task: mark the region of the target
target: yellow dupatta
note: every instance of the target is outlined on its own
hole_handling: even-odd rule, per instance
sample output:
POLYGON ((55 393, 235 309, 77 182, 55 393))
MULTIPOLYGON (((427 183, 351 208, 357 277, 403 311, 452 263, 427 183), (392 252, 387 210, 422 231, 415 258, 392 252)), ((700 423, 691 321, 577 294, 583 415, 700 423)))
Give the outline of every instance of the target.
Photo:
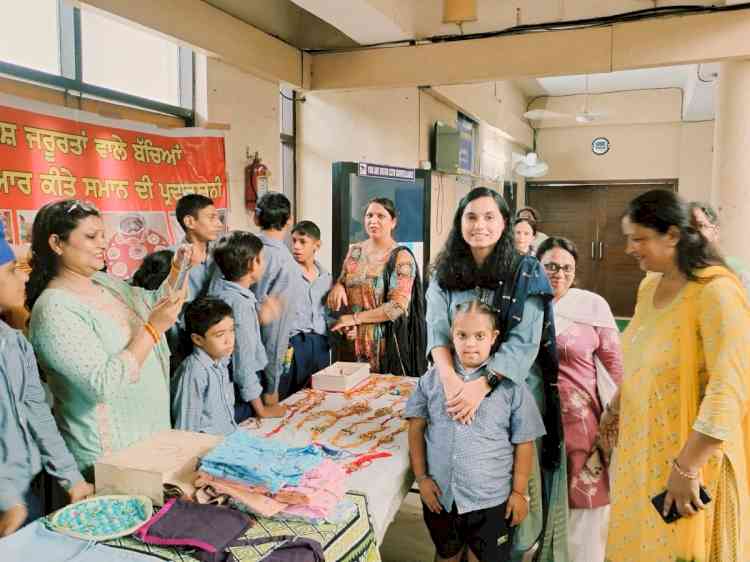
MULTIPOLYGON (((750 416, 747 412, 747 393, 750 388, 750 371, 746 360, 739 363, 737 389, 744 387, 745 409, 741 422, 724 440, 719 450, 711 457, 702 470, 701 480, 709 489, 713 504, 693 517, 676 522, 677 544, 682 551, 677 553, 677 560, 718 562, 733 561, 744 562, 750 554, 749 534, 740 527, 750 514, 748 507, 748 482, 750 476, 750 416)), ((723 326, 703 326, 699 315, 698 304, 707 284, 718 279, 727 279, 740 295, 746 314, 750 313, 744 290, 738 279, 726 267, 712 266, 696 272, 699 281, 687 283, 685 305, 681 307, 680 346, 680 442, 684 444, 693 428, 706 399, 716 400, 704 394, 709 381, 716 373, 712 372, 723 358, 706 358, 706 373, 699 373, 699 340, 703 335, 701 331, 715 330, 723 338, 733 338, 732 328, 723 326)), ((750 322, 745 322, 745 327, 750 329, 750 322)), ((728 420, 721 420, 718 424, 723 425, 728 420)))

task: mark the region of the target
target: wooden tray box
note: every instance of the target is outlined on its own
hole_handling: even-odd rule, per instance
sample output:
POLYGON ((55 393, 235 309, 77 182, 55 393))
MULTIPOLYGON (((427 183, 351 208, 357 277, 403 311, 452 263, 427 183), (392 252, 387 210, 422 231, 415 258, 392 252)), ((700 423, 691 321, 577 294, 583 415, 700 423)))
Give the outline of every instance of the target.
POLYGON ((334 392, 342 392, 350 390, 358 386, 370 377, 370 368, 369 363, 337 362, 332 365, 312 375, 312 387, 315 389, 334 392))

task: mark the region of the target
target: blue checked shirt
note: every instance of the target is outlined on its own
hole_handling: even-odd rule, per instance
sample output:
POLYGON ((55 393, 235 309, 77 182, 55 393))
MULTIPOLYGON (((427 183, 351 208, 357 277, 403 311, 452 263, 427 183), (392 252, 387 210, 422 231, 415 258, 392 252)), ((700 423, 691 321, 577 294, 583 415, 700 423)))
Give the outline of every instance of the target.
POLYGON ((196 347, 191 355, 184 360, 176 372, 172 385, 173 392, 172 401, 172 416, 175 429, 221 435, 227 435, 238 429, 234 419, 234 388, 228 372, 228 360, 216 361, 200 348, 196 347))
POLYGON ((21 332, 12 328, 0 320, 0 513, 15 505, 23 503, 23 497, 34 477, 44 468, 67 489, 83 479, 74 459, 63 440, 52 415, 41 383, 33 350, 30 344, 21 332))
MULTIPOLYGON (((426 418, 425 438, 428 474, 434 479, 443 494, 438 497, 443 507, 450 512, 455 502, 459 514, 497 506, 507 501, 511 491, 514 457, 514 445, 534 440, 545 434, 543 422, 533 397, 524 383, 517 384, 506 378, 482 401, 471 424, 465 425, 452 419, 446 411, 444 390, 436 368, 432 367, 418 382, 416 389, 407 402, 404 418, 426 418)), ((485 366, 467 373, 456 360, 456 372, 466 381, 474 380, 483 374, 485 366)))
POLYGON ((311 282, 301 273, 302 283, 304 291, 299 301, 293 326, 291 336, 301 333, 314 333, 322 335, 327 335, 326 309, 324 299, 332 286, 332 275, 316 261, 315 265, 318 270, 318 277, 311 282))
POLYGON ((273 393, 277 391, 283 368, 298 304, 303 293, 302 276, 301 269, 284 243, 262 233, 258 236, 263 243, 263 257, 265 264, 265 269, 261 278, 252 288, 258 303, 262 304, 269 295, 281 297, 283 308, 279 318, 261 328, 262 339, 269 361, 264 371, 264 387, 267 393, 273 393))
POLYGON ((235 348, 231 358, 233 380, 238 386, 240 390, 240 397, 245 403, 260 397, 263 391, 258 374, 268 363, 266 351, 261 340, 261 335, 257 312, 257 302, 252 291, 237 284, 220 278, 216 283, 212 283, 209 293, 210 296, 220 298, 232 308, 235 325, 235 348))

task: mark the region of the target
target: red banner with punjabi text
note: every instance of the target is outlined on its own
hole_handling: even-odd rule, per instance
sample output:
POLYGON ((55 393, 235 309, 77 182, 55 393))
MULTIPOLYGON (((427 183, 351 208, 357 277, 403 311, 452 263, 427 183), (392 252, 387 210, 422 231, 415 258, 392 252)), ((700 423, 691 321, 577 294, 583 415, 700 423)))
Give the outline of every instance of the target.
POLYGON ((0 98, 0 220, 5 221, 7 237, 19 253, 25 253, 30 242, 31 228, 38 208, 51 201, 70 198, 83 200, 96 206, 102 213, 108 240, 107 261, 109 273, 124 279, 130 277, 145 256, 152 252, 164 249, 181 239, 184 233, 175 219, 175 202, 186 193, 200 193, 213 199, 225 225, 229 206, 224 141, 223 134, 197 129, 163 130, 126 122, 124 127, 112 126, 118 122, 92 114, 28 102, 30 109, 9 104, 5 98, 0 98))

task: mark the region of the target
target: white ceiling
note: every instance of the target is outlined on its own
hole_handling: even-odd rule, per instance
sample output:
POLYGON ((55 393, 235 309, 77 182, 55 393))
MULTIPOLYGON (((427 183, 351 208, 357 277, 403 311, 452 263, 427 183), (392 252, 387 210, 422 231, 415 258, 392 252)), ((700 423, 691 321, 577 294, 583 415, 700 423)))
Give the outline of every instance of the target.
MULTIPOLYGON (((608 93, 617 91, 662 88, 683 88, 687 81, 689 74, 695 71, 695 66, 686 66, 664 67, 588 75, 589 93, 608 93)), ((560 96, 582 94, 586 92, 586 75, 581 75, 540 78, 518 81, 517 83, 528 97, 547 96, 560 96)))
POLYGON ((726 0, 476 0, 477 20, 463 23, 460 27, 454 23, 443 23, 443 0, 204 0, 211 5, 288 42, 302 49, 335 49, 384 42, 396 42, 441 36, 492 32, 505 30, 520 25, 535 25, 607 17, 641 10, 685 5, 704 6, 723 4, 726 0))
MULTIPOLYGON (((325 49, 348 48, 380 42, 401 41, 445 35, 471 34, 504 30, 519 25, 554 23, 604 17, 657 7, 684 6, 703 6, 724 4, 725 0, 586 0, 476 0, 478 20, 457 25, 443 23, 443 0, 203 0, 302 49, 325 49)), ((704 64, 639 70, 589 75, 589 89, 590 93, 605 93, 626 90, 665 88, 680 88, 683 92, 683 120, 713 119, 713 74, 717 65, 704 64)), ((586 76, 564 76, 525 80, 517 82, 528 97, 582 94, 586 91, 586 76)))
MULTIPOLYGON (((680 89, 683 93, 683 121, 697 121, 714 119, 714 97, 715 83, 718 78, 718 64, 701 64, 614 72, 588 75, 588 92, 594 94, 609 93, 621 91, 672 88, 680 89)), ((586 93, 587 76, 583 75, 576 75, 521 80, 516 82, 528 98, 544 96, 566 96, 586 93)))

